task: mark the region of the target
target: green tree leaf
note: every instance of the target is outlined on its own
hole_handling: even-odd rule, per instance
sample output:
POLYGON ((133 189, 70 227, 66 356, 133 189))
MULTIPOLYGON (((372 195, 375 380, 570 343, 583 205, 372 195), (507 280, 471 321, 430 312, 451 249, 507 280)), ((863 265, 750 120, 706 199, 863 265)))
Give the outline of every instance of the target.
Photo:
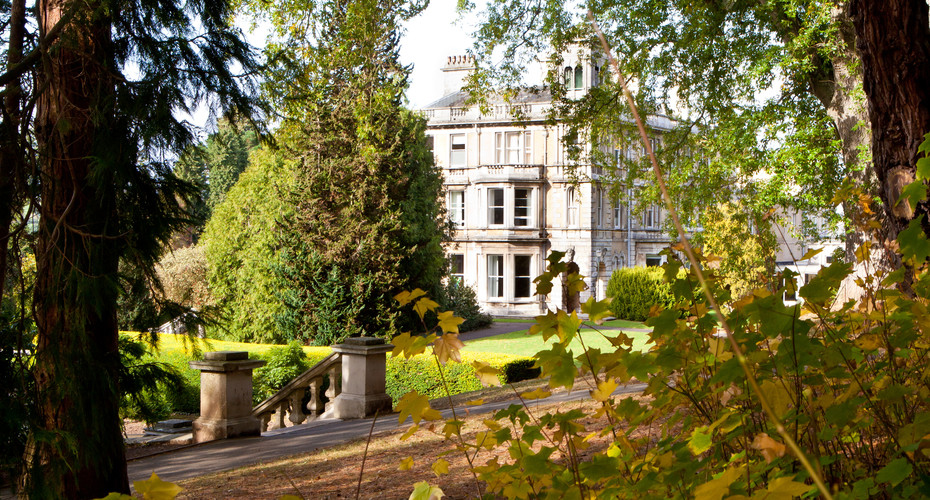
POLYGON ((893 460, 877 472, 875 480, 880 483, 888 483, 894 486, 899 484, 913 472, 913 467, 904 457, 893 460))
POLYGON ((930 242, 925 235, 921 226, 923 220, 925 216, 922 214, 908 223, 908 227, 898 234, 898 243, 903 258, 917 263, 925 261, 930 255, 930 242))
POLYGON ((710 449, 713 445, 713 432, 703 427, 695 429, 691 434, 691 437, 688 442, 688 447, 694 455, 699 455, 710 449))

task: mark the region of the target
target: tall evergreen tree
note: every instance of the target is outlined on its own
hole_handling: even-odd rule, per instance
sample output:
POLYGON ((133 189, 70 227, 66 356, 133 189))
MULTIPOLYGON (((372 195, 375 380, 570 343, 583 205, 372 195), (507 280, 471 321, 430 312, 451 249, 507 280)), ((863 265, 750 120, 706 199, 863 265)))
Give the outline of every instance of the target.
MULTIPOLYGON (((434 290, 438 287, 444 265, 442 247, 441 178, 426 144, 424 119, 402 107, 409 69, 398 62, 400 23, 419 12, 423 5, 397 0, 290 0, 276 3, 256 2, 254 7, 268 13, 282 41, 274 46, 276 60, 283 61, 265 82, 283 121, 276 140, 295 182, 290 200, 294 215, 279 220, 275 246, 262 253, 276 255, 279 289, 266 309, 274 314, 278 332, 285 337, 307 337, 317 343, 331 343, 349 334, 383 335, 395 330, 392 297, 400 289, 417 287, 434 290)), ((238 273, 230 263, 243 261, 228 251, 234 245, 212 246, 233 240, 208 229, 208 255, 215 267, 211 278, 225 290, 241 289, 225 278, 238 273)), ((227 303, 256 303, 243 295, 226 296, 227 303)), ((219 231, 248 233, 249 228, 215 228, 219 231)))
MULTIPOLYGON (((18 40, 33 40, 32 51, 21 56, 0 78, 0 84, 35 79, 21 102, 35 102, 35 114, 4 115, 4 174, 36 183, 41 191, 32 201, 40 215, 36 239, 36 281, 33 305, 37 335, 33 374, 35 382, 33 423, 23 467, 22 493, 37 498, 100 498, 113 491, 129 492, 118 410, 119 401, 116 302, 122 288, 121 262, 148 280, 156 279, 152 267, 172 232, 188 219, 182 203, 194 193, 190 185, 179 181, 161 159, 166 148, 179 151, 192 139, 190 131, 172 113, 208 96, 215 96, 225 109, 240 108, 252 115, 251 82, 235 77, 235 66, 250 72, 257 69, 252 50, 229 24, 230 13, 225 0, 197 0, 181 5, 168 2, 49 0, 36 5, 35 32, 18 40), (21 147, 13 159, 11 143, 36 145, 36 156, 21 147), (131 73, 121 73, 130 61, 136 69, 131 73), (38 168, 35 175, 24 166, 33 164, 38 168)), ((23 209, 19 201, 29 198, 23 183, 13 183, 14 197, 3 199, 3 242, 6 247, 9 220, 23 209)))
POLYGON ((400 21, 416 11, 406 11, 404 2, 393 0, 338 0, 322 3, 317 9, 321 30, 309 62, 314 69, 306 86, 315 99, 305 101, 306 115, 313 118, 302 123, 288 122, 288 128, 294 132, 288 146, 299 153, 296 223, 301 244, 311 252, 321 256, 325 266, 343 277, 343 293, 358 305, 348 322, 353 333, 381 334, 392 329, 391 298, 401 287, 436 287, 442 267, 438 198, 442 182, 426 146, 423 120, 401 107, 409 70, 399 63, 400 21))

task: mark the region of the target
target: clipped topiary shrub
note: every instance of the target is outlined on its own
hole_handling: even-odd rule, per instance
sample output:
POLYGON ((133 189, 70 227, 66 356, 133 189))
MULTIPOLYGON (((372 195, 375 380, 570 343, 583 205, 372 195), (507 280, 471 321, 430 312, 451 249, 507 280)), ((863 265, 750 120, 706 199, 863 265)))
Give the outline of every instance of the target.
POLYGON ((674 306, 675 301, 669 285, 663 278, 664 272, 662 268, 656 267, 636 267, 616 269, 610 278, 607 288, 607 296, 612 299, 610 307, 615 317, 635 321, 643 321, 648 319, 650 310, 654 304, 666 309, 674 306))
POLYGON ((509 362, 502 367, 503 383, 513 383, 538 378, 541 373, 541 369, 535 366, 535 359, 519 359, 509 362))
MULTIPOLYGON (((462 363, 448 362, 443 368, 447 384, 452 395, 478 390, 482 387, 470 362, 477 360, 482 361, 501 371, 499 378, 503 384, 538 377, 539 369, 532 368, 535 359, 507 355, 461 352, 462 363)), ((430 352, 406 359, 401 356, 387 358, 386 391, 396 404, 408 391, 415 390, 433 400, 446 396, 435 359, 430 352)))

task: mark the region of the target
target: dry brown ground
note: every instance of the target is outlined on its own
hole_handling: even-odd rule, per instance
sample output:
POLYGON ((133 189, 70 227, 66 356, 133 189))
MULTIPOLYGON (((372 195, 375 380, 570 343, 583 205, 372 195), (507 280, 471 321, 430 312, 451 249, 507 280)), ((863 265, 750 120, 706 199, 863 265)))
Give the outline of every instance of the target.
MULTIPOLYGON (((272 499, 287 495, 319 500, 355 498, 360 469, 367 441, 363 439, 337 447, 299 455, 272 462, 183 481, 179 484, 185 489, 178 498, 195 499, 272 499)), ((377 434, 372 439, 368 450, 360 498, 385 500, 408 498, 416 482, 427 481, 440 487, 448 498, 476 498, 476 485, 465 457, 438 432, 442 427, 441 422, 433 432, 422 430, 404 442, 399 439, 406 429, 377 434), (450 463, 449 473, 438 477, 432 472, 431 463, 442 457, 450 463), (399 470, 399 465, 407 457, 413 457, 414 467, 406 471, 399 470)), ((589 400, 555 405, 530 405, 533 414, 556 410, 567 411, 574 408, 583 408, 591 413, 597 404, 589 400)), ((486 430, 482 422, 489 414, 466 416, 463 431, 466 441, 474 442, 476 432, 486 430)), ((492 451, 482 450, 472 461, 477 465, 483 465, 495 455, 500 455, 499 462, 510 461, 505 448, 499 447, 492 451)), ((589 430, 603 429, 606 421, 589 418, 583 422, 589 430)), ((606 446, 608 437, 593 439, 588 453, 606 446)), ((496 397, 492 392, 484 395, 485 402, 496 397)), ((483 482, 479 487, 484 492, 483 482)))

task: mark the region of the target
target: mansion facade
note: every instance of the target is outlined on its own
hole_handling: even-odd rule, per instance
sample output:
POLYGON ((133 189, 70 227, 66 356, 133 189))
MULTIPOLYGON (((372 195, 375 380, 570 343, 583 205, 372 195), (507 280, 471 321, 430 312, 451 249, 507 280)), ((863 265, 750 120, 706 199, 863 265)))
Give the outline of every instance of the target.
MULTIPOLYGON (((568 127, 546 120, 553 101, 548 91, 524 92, 507 103, 498 102, 488 114, 465 105, 468 94, 460 90, 462 81, 475 64, 469 57, 450 57, 445 68, 445 96, 423 109, 436 163, 443 173, 447 214, 453 226, 452 239, 446 245, 453 276, 474 289, 485 312, 503 316, 533 316, 561 306, 560 284, 556 283, 549 297, 535 296, 534 278, 544 272, 550 251, 566 251, 586 278, 590 288, 579 297, 583 303, 589 297, 604 298, 609 277, 618 268, 662 264, 664 258, 658 254, 671 243, 662 223, 666 211, 657 205, 638 208, 629 193, 616 203, 610 199, 606 178, 597 166, 576 163, 570 159, 562 140, 568 127), (514 121, 514 110, 524 118, 519 124, 514 121)), ((570 93, 582 93, 598 82, 599 67, 578 51, 565 58, 564 78, 570 93)), ((675 125, 671 120, 660 116, 649 118, 649 127, 658 136, 675 125)))

